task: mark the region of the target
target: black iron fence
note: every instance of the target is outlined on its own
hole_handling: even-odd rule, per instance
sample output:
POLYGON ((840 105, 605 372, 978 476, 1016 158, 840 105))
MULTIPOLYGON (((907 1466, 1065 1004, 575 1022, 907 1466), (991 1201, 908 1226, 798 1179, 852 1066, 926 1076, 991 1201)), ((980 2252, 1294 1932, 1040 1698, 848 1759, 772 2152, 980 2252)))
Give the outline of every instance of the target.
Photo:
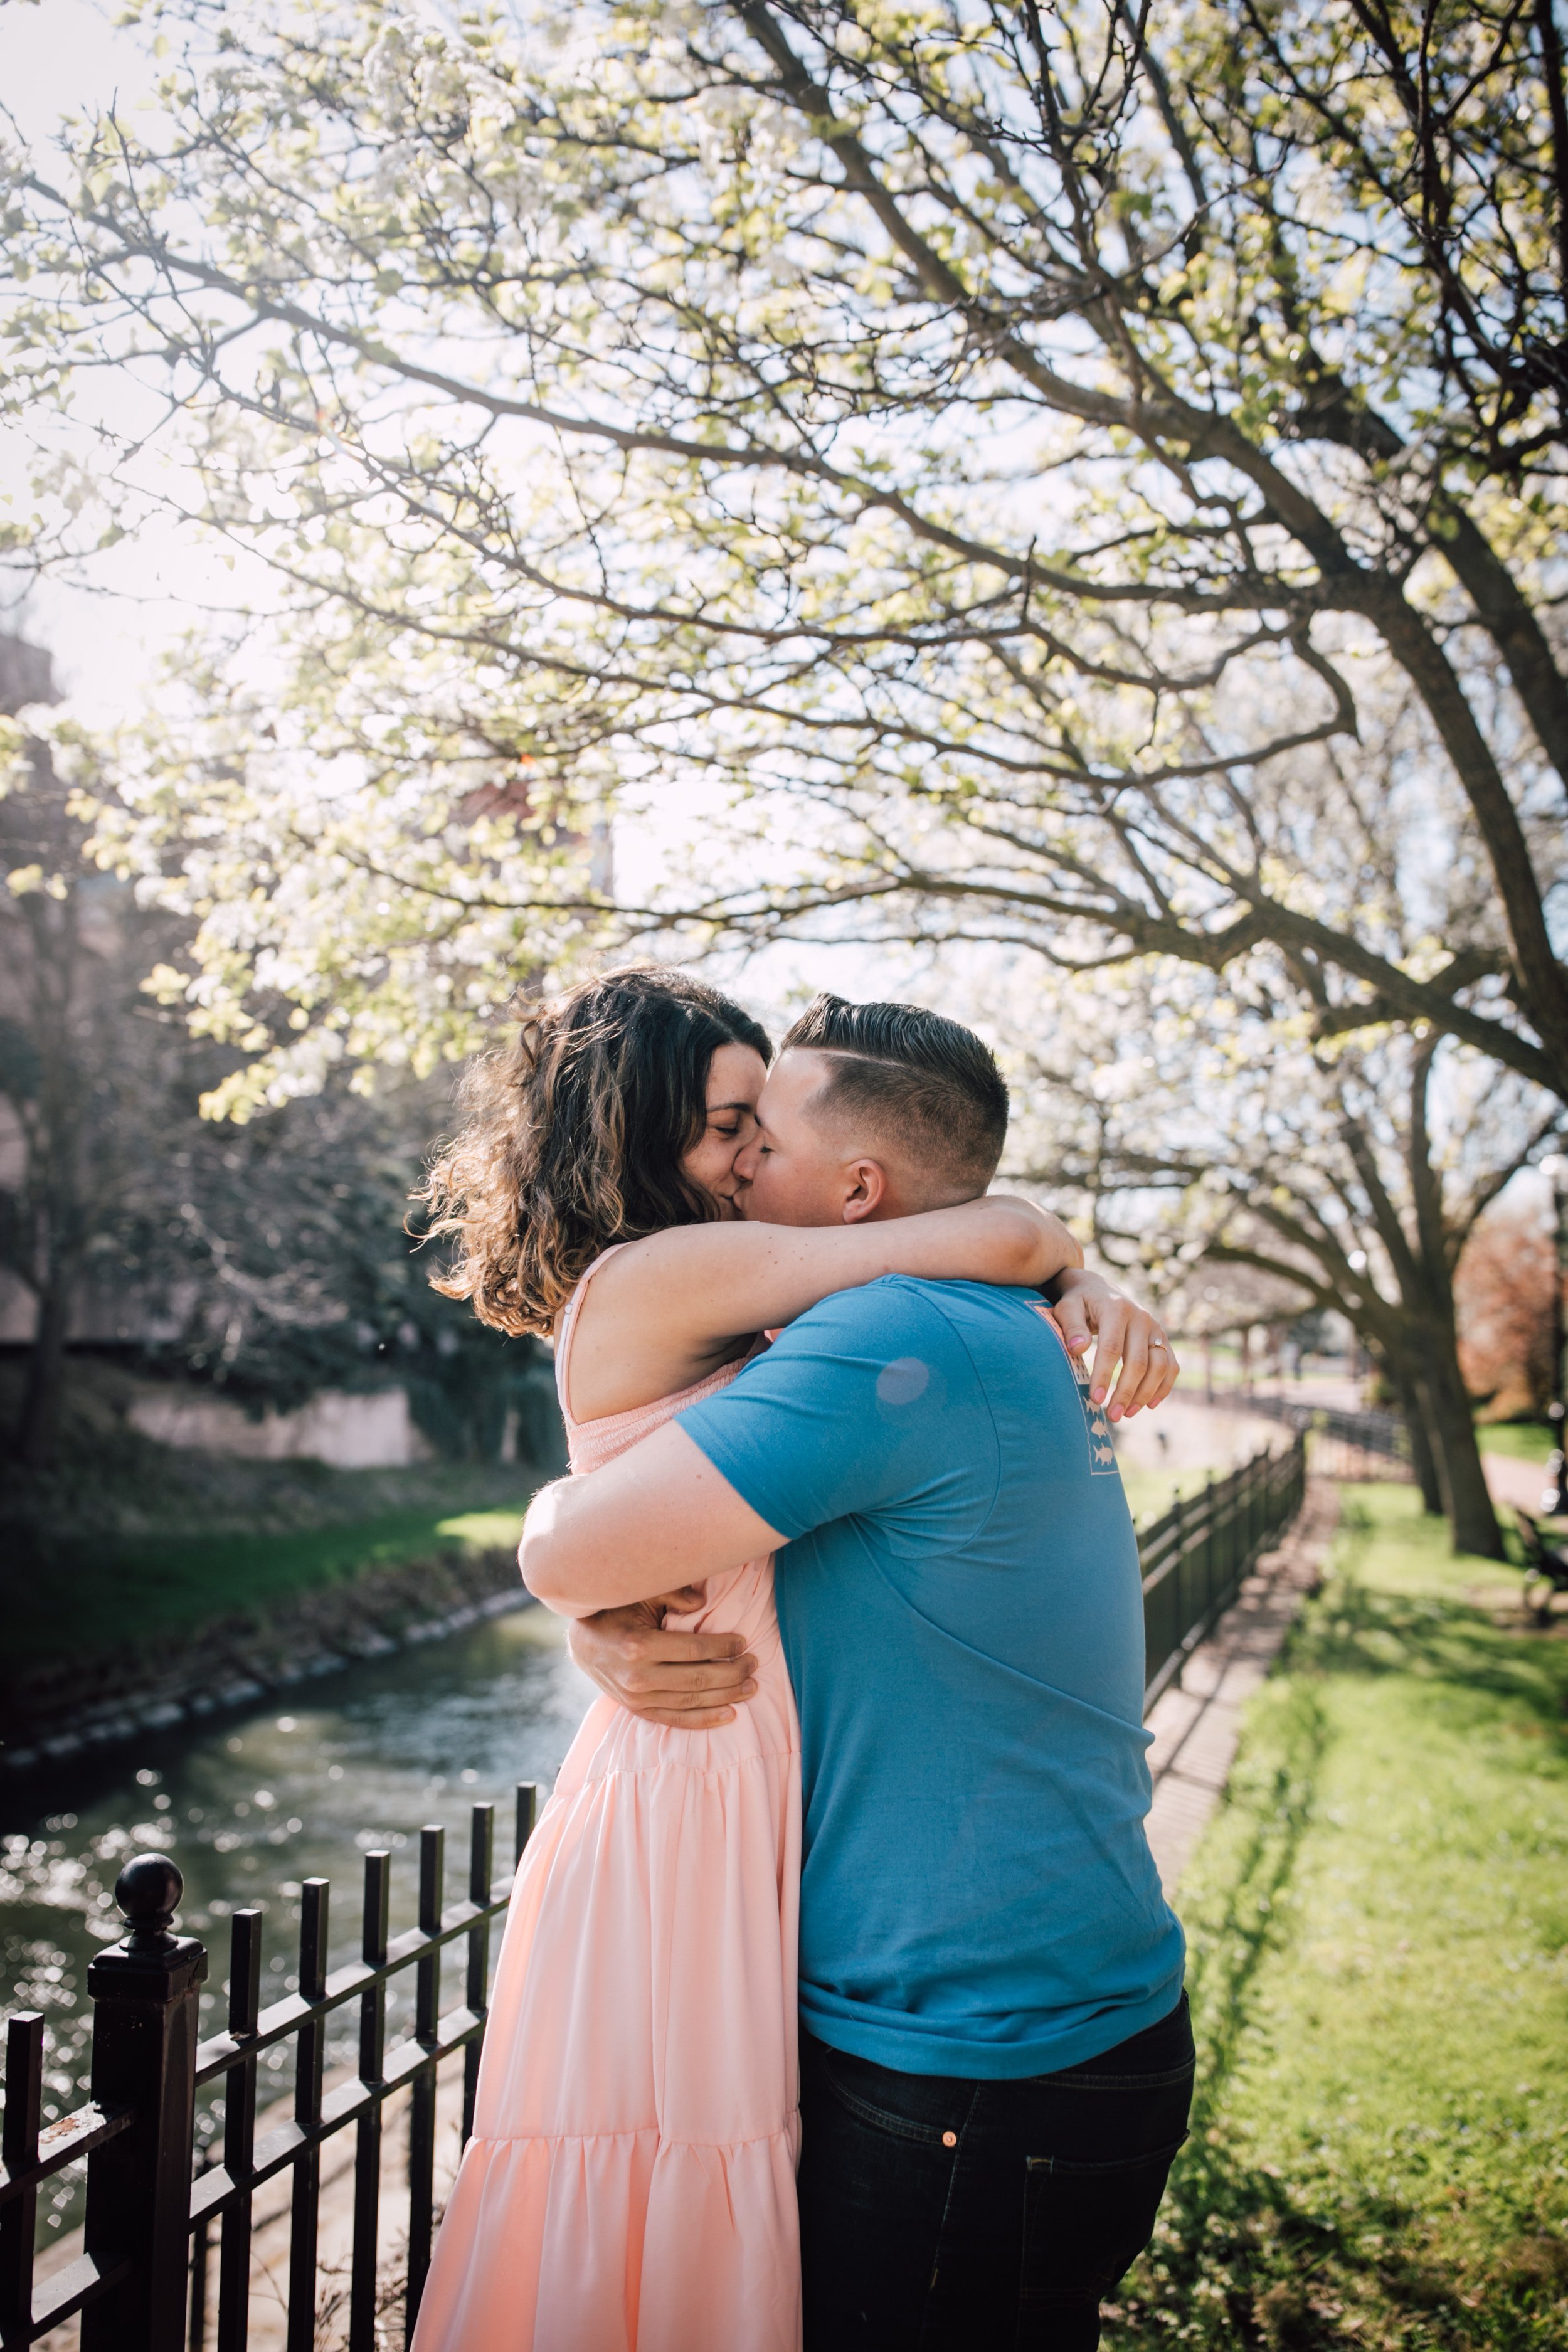
MULTIPOLYGON (((197 1991, 208 1970, 202 1943, 170 1932, 184 1885, 172 1860, 145 1853, 126 1865, 114 1892, 130 1933, 93 1958, 87 1976, 93 2021, 89 2104, 42 2127, 43 2017, 32 2012, 9 2019, 0 2196, 0 2346, 28 2347, 79 2313, 81 2352, 205 2352, 208 2338, 211 2238, 217 2233, 216 2352, 246 2352, 250 2325, 252 2204, 259 2189, 283 2174, 290 2177, 286 2352, 315 2352, 321 2147, 352 2126, 355 2140, 346 2337, 347 2352, 374 2352, 384 2341, 380 2268, 383 2113, 393 2094, 409 2089, 406 2266, 401 2298, 405 2340, 411 2337, 429 2261, 433 2224, 437 2066, 464 2053, 462 2137, 468 2137, 489 1994, 490 1924, 509 1901, 513 1873, 492 1884, 494 1805, 472 1807, 467 1897, 445 1905, 445 1829, 421 1832, 417 1926, 389 1938, 390 1853, 365 1854, 360 1958, 328 1974, 329 1881, 307 1880, 301 1891, 298 1991, 265 2010, 259 2007, 262 1914, 252 1907, 232 1915, 226 2031, 197 2042, 197 1991), (36 2211, 40 2186, 85 2157, 87 2163, 83 2252, 44 2280, 35 2280, 36 2211), (296 2063, 292 2119, 257 2138, 257 2063, 271 2046, 292 2040, 296 2063), (326 2018, 346 2003, 358 2003, 358 2065, 350 2081, 323 2090, 326 2018), (222 2161, 195 2170, 196 2095, 221 2078, 225 2098, 222 2161), (388 1982, 408 1970, 416 1982, 412 2035, 386 2047, 388 1982), (442 2014, 440 1973, 447 1947, 464 1946, 463 2002, 442 2014)), ((537 1789, 522 1783, 516 1794, 515 1858, 520 1858, 535 1821, 537 1789)))
MULTIPOLYGON (((28 2347, 79 2314, 81 2352, 246 2352, 251 2328, 253 2202, 265 2185, 287 2177, 289 2189, 286 2352, 316 2352, 322 2149, 337 2134, 353 2133, 352 2238, 346 2300, 346 2352, 374 2352, 389 2341, 386 2282, 381 2268, 384 2115, 389 2098, 408 2090, 406 2264, 395 2300, 405 2342, 411 2338, 429 2263, 435 2213, 437 2067, 463 2053, 462 2139, 468 2137, 489 1992, 490 1925, 508 1903, 513 1873, 493 1880, 494 1806, 473 1806, 465 1898, 447 1904, 444 1829, 420 1832, 417 1925, 389 1937, 390 1853, 365 1854, 359 1958, 328 1973, 329 1881, 310 1879, 301 1887, 297 1992, 261 2009, 262 1912, 247 1907, 231 1916, 226 2030, 202 2043, 196 2016, 208 1956, 199 1940, 171 1932, 184 1885, 173 1861, 149 1853, 128 1864, 114 1891, 130 1932, 93 1958, 87 1979, 93 2016, 89 2103, 46 2126, 41 2116, 45 2020, 36 2012, 9 2019, 0 2189, 0 2347, 28 2347), (36 2216, 40 2187, 86 2158, 83 2251, 41 2281, 35 2277, 36 2216), (267 2051, 293 2043, 294 2092, 290 2119, 258 2136, 258 2066, 267 2051), (358 2061, 344 2082, 324 2085, 327 2019, 347 2004, 358 2004, 358 2061), (198 2095, 220 2084, 224 2101, 221 2158, 195 2155, 198 2095), (415 1984, 412 2032, 387 2047, 388 1985, 410 1971, 415 1984), (441 1969, 448 1946, 463 1950, 462 2000, 442 2012, 441 1969)), ((1140 1530, 1151 1705, 1300 1507, 1306 1468, 1300 1433, 1286 1449, 1261 1454, 1140 1530)), ((537 1790, 517 1789, 514 1868, 534 1824, 537 1790)))
POLYGON ((1283 1396, 1246 1394, 1236 1398, 1238 1408, 1279 1422, 1309 1438, 1314 1468, 1325 1476, 1352 1478, 1380 1476, 1409 1481, 1414 1475, 1410 1433, 1403 1416, 1391 1412, 1342 1410, 1283 1396))
POLYGON ((1179 1674, 1185 1659, 1232 1601, 1260 1555, 1272 1548, 1300 1508, 1307 1468, 1305 1437, 1298 1430, 1289 1446, 1260 1453, 1224 1478, 1210 1478, 1200 1496, 1175 1499, 1164 1517, 1139 1528, 1146 1648, 1146 1710, 1179 1674))

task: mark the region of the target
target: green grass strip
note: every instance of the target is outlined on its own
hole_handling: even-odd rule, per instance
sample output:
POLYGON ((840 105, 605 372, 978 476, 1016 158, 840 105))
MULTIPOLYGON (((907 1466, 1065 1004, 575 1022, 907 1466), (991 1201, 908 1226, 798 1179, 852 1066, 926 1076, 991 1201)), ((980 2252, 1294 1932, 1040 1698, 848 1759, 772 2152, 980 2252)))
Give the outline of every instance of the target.
POLYGON ((1349 1488, 1331 1578, 1297 1628, 1282 1667, 1253 1705, 1229 1791, 1181 1888, 1201 2070, 1192 2137, 1175 2170, 1154 2246, 1125 2284, 1106 2342, 1129 2352, 1174 2345, 1300 2352, 1352 2345, 1423 2352, 1563 2352, 1568 2324, 1568 1641, 1493 1620, 1518 1580, 1488 1562, 1450 1557, 1442 1523, 1421 1519, 1411 1488, 1349 1488))
POLYGON ((396 1566, 448 1550, 515 1548, 521 1532, 521 1512, 489 1510, 455 1515, 427 1507, 395 1510, 362 1520, 256 1535, 166 1536, 74 1547, 23 1585, 8 1606, 7 1648, 16 1663, 143 1644, 162 1635, 184 1633, 237 1611, 262 1614, 279 1602, 374 1567, 396 1566))
POLYGON ((1554 1436, 1552 1428, 1541 1423, 1504 1423, 1478 1425, 1477 1435, 1480 1451, 1544 1465, 1554 1448, 1554 1436))
MULTIPOLYGON (((1134 1522, 1141 1527, 1161 1517, 1171 1508, 1174 1494, 1179 1491, 1184 1502, 1203 1496, 1211 1475, 1205 1468, 1138 1468, 1121 1465, 1121 1476, 1134 1522)), ((1212 1474, 1216 1484, 1227 1473, 1217 1470, 1212 1474)))

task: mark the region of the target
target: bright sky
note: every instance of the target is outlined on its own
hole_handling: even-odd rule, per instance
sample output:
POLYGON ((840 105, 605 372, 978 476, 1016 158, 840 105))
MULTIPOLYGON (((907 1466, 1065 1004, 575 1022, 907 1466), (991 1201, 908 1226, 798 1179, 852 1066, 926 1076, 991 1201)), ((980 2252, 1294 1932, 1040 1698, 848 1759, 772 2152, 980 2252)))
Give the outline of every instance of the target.
POLYGON ((132 36, 111 24, 110 12, 88 0, 0 0, 0 92, 26 141, 43 144, 60 116, 85 108, 99 108, 116 97, 129 103, 145 95, 153 85, 153 68, 132 36))
MULTIPOLYGON (((109 723, 135 707, 161 654, 206 597, 220 603, 233 584, 211 554, 171 529, 150 533, 100 570, 100 593, 52 580, 33 590, 24 606, 7 611, 0 626, 48 646, 55 655, 57 678, 89 723, 109 723)), ((154 87, 157 68, 132 32, 115 27, 109 10, 86 0, 0 0, 0 97, 43 177, 49 177, 57 163, 52 138, 62 117, 114 104, 130 112, 145 102, 154 87)), ((0 498, 14 498, 25 484, 25 452, 0 440, 0 498)))

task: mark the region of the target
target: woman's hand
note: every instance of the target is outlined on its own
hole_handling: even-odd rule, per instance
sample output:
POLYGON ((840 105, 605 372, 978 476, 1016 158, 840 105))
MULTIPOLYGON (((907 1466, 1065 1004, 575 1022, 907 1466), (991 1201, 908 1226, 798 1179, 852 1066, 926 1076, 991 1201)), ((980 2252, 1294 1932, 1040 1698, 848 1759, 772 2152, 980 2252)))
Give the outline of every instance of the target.
POLYGON ((1161 1403, 1173 1387, 1180 1367, 1163 1330, 1154 1318, 1099 1274, 1081 1268, 1062 1273, 1051 1285, 1053 1316, 1070 1353, 1076 1358, 1095 1341, 1089 1391, 1095 1403, 1107 1404, 1107 1417, 1113 1423, 1161 1403), (1121 1370, 1112 1393, 1110 1378, 1120 1360, 1121 1370))

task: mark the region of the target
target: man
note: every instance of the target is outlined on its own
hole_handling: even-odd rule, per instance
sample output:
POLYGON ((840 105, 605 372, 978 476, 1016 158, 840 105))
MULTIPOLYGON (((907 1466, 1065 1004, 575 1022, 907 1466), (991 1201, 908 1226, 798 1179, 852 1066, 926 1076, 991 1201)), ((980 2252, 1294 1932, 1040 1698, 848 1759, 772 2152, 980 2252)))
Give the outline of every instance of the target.
MULTIPOLYGON (((598 1473, 548 1490, 530 1513, 522 1561, 531 1589, 570 1609, 613 1607, 773 1549, 780 1626, 801 1713, 805 1812, 800 1951, 804 2147, 800 2188, 807 2350, 1095 2346, 1100 2301, 1148 2239, 1171 2160, 1184 2133, 1193 2070, 1179 1927, 1163 1902, 1144 1835, 1143 1643, 1137 1552, 1103 1412, 1033 1293, 896 1277, 822 1301, 731 1383, 598 1473)), ((741 1161, 749 1216, 795 1224, 899 1214, 984 1192, 1005 1138, 1006 1095, 991 1055, 969 1032, 921 1009, 822 998, 791 1031, 759 1106, 759 1136, 741 1161)), ((640 1643, 668 1643, 614 1623, 578 1627, 576 1653, 616 1695, 640 1643)), ((1169 1355, 1161 1334, 1127 1346, 1135 1391, 1144 1346, 1169 1355)), ((736 1685, 710 1680, 694 1695, 721 1701, 736 1685)))

